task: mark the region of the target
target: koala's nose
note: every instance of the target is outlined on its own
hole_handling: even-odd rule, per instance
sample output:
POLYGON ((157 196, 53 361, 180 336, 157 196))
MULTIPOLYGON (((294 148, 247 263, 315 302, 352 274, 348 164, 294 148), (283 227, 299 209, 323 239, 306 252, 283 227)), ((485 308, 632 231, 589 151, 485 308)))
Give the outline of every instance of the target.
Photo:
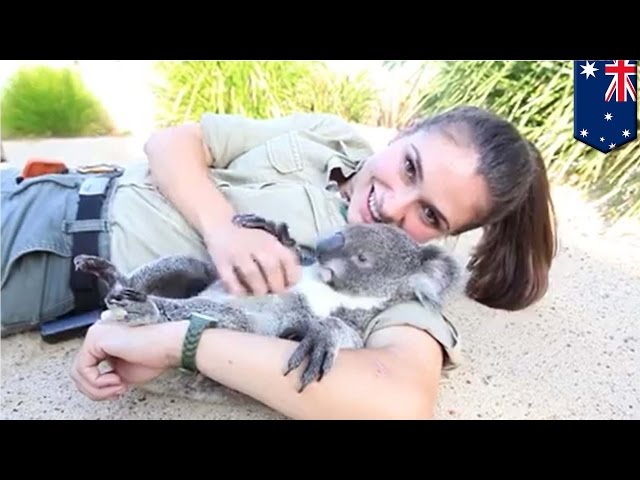
POLYGON ((330 236, 324 238, 319 241, 316 246, 316 251, 317 255, 330 253, 340 249, 344 246, 345 242, 345 236, 341 233, 337 233, 330 236))

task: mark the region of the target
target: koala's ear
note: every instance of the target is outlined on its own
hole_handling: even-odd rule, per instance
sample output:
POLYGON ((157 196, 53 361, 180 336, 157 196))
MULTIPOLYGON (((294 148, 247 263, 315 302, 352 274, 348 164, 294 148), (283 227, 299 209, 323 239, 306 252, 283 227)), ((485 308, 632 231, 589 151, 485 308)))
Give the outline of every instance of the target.
POLYGON ((423 303, 428 304, 438 307, 440 306, 444 295, 448 290, 454 286, 460 275, 460 268, 454 258, 448 254, 441 248, 434 245, 428 245, 421 248, 421 266, 420 271, 414 274, 411 279, 411 283, 414 295, 423 303))
POLYGON ((430 305, 439 309, 442 297, 439 291, 439 287, 436 281, 430 277, 425 273, 419 273, 413 275, 410 280, 410 284, 413 295, 424 305, 430 305))
POLYGON ((420 257, 422 265, 426 265, 430 262, 438 258, 446 255, 446 252, 440 247, 433 244, 428 244, 420 248, 420 257))

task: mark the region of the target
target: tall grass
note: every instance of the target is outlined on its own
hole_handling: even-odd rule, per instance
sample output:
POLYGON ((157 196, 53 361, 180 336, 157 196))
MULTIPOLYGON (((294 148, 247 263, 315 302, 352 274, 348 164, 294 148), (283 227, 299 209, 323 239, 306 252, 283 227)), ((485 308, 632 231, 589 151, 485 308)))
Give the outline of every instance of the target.
POLYGON ((573 138, 573 63, 568 61, 452 61, 441 63, 439 73, 433 78, 420 102, 419 115, 428 115, 461 104, 466 104, 487 107, 511 120, 532 141, 537 145, 544 157, 553 181, 569 183, 581 189, 599 202, 604 214, 612 221, 628 216, 640 217, 640 139, 607 154, 599 152, 573 138))
POLYGON ((424 99, 428 92, 428 81, 438 69, 437 63, 419 62, 410 62, 403 61, 382 61, 389 74, 385 87, 379 93, 379 99, 377 115, 372 119, 372 123, 378 126, 389 128, 402 128, 410 123, 412 119, 420 113, 424 99))
POLYGON ((3 139, 30 137, 64 137, 105 135, 113 133, 114 126, 107 112, 100 102, 84 84, 79 74, 71 68, 56 68, 45 66, 35 66, 20 68, 8 81, 2 93, 1 115, 3 139))
POLYGON ((321 62, 307 61, 163 61, 156 64, 159 80, 154 87, 158 115, 156 121, 163 126, 196 119, 205 111, 240 114, 257 118, 280 117, 296 111, 307 111, 333 113, 355 122, 367 122, 377 99, 377 92, 367 77, 363 75, 352 78, 339 76, 321 62))

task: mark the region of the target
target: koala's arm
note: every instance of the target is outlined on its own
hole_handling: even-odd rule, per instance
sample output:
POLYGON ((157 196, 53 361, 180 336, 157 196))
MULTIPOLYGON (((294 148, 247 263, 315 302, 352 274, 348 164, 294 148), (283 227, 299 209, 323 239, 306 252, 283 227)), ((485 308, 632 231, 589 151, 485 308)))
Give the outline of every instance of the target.
MULTIPOLYGON (((232 389, 248 395, 293 419, 402 419, 427 419, 432 417, 442 365, 442 353, 440 345, 428 334, 413 327, 400 326, 386 328, 371 335, 365 348, 341 350, 331 371, 318 382, 312 382, 302 393, 298 393, 300 375, 306 365, 306 361, 293 374, 283 375, 289 360, 299 344, 294 341, 223 329, 206 330, 202 336, 196 358, 198 368, 204 375, 232 389)), ((182 338, 175 338, 172 344, 172 356, 178 361, 182 338)))

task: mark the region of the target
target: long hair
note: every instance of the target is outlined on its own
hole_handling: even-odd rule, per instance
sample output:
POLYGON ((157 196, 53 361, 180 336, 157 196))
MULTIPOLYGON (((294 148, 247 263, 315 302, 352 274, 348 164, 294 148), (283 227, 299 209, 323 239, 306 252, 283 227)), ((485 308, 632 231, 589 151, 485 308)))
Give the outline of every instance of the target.
POLYGON ((420 130, 444 129, 448 134, 460 137, 471 144, 479 156, 478 171, 486 180, 492 200, 490 212, 486 216, 467 226, 458 233, 481 227, 483 231, 482 237, 476 246, 467 265, 470 275, 465 291, 471 298, 490 307, 511 310, 523 309, 541 298, 547 292, 549 271, 557 250, 556 221, 545 164, 538 149, 521 135, 513 124, 489 111, 476 107, 462 106, 412 124, 403 134, 411 133, 420 130))

